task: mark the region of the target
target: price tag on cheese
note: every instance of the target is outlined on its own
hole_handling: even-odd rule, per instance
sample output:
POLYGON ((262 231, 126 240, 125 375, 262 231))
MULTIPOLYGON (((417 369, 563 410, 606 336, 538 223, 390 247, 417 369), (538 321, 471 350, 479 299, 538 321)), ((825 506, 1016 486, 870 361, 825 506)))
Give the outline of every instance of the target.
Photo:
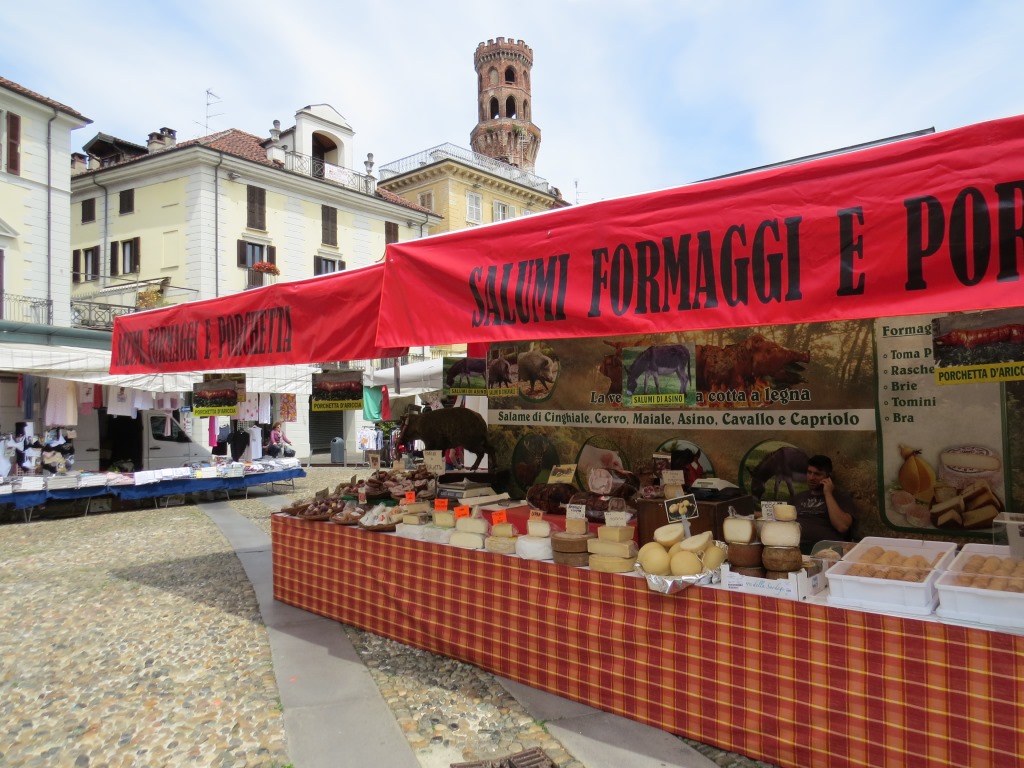
POLYGON ((661 474, 661 485, 685 485, 685 472, 682 470, 664 470, 661 474))
POLYGON ((454 518, 466 517, 470 517, 470 507, 466 505, 459 505, 454 508, 454 518))
POLYGON ((586 519, 586 504, 568 504, 566 508, 566 519, 586 519))
POLYGON ((531 507, 528 520, 539 520, 543 519, 543 510, 532 508, 531 507))
POLYGON ((628 525, 629 517, 629 513, 624 511, 619 511, 615 512, 611 511, 607 511, 604 516, 606 525, 611 526, 624 526, 628 525))
POLYGON ((507 522, 507 509, 500 509, 492 512, 491 517, 491 521, 492 525, 497 524, 503 523, 507 522))
POLYGON ((437 476, 444 474, 446 470, 446 466, 443 456, 443 451, 437 450, 425 450, 423 453, 425 466, 428 471, 437 476))
POLYGON ((360 488, 358 492, 357 499, 359 504, 367 504, 367 495, 365 489, 360 488))
POLYGON ((404 495, 404 503, 409 504, 415 503, 416 499, 416 491, 407 491, 404 495))
POLYGON ((436 498, 434 501, 434 511, 447 511, 449 499, 445 498, 436 498))

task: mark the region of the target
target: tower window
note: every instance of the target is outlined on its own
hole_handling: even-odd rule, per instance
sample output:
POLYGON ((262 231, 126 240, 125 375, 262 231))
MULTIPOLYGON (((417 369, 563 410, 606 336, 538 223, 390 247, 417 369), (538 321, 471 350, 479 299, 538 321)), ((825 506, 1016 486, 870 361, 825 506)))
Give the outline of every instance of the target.
POLYGON ((489 103, 489 107, 490 119, 496 119, 500 118, 499 103, 497 99, 492 97, 489 103))
POLYGON ((510 66, 505 69, 505 84, 514 84, 516 81, 516 75, 515 71, 513 67, 510 66))
POLYGON ((506 101, 506 117, 512 119, 517 119, 517 115, 516 102, 513 96, 509 96, 506 101))

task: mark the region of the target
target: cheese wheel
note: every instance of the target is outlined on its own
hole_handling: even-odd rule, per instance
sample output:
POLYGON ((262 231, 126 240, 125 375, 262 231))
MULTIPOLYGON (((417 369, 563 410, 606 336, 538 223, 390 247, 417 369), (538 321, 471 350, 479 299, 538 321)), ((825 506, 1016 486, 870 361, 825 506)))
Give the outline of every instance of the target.
POLYGON ((491 529, 491 534, 493 537, 506 538, 510 538, 516 536, 518 532, 514 524, 512 523, 506 522, 493 525, 491 529))
POLYGON ((543 538, 550 537, 551 533, 551 526, 549 522, 544 520, 527 520, 527 529, 528 535, 532 537, 543 538))
POLYGON ((421 512, 419 513, 405 513, 402 517, 402 522, 406 525, 426 525, 430 520, 430 514, 421 512))
POLYGON ((684 551, 688 551, 696 553, 703 552, 709 546, 713 545, 712 531, 705 531, 694 536, 684 539, 680 543, 680 550, 684 551))
POLYGON ((423 540, 427 542, 445 544, 449 543, 450 537, 455 531, 454 527, 441 527, 434 524, 423 526, 423 540))
POLYGON ((728 546, 727 558, 731 566, 735 567, 750 568, 763 568, 762 559, 763 544, 759 542, 742 544, 738 543, 729 543, 728 546))
POLYGON ((723 520, 723 536, 726 542, 730 544, 749 544, 755 539, 755 527, 753 521, 749 519, 736 517, 728 517, 723 520))
POLYGON ((484 518, 471 517, 465 516, 456 519, 455 526, 458 531, 487 535, 489 531, 489 522, 484 518))
POLYGON ((730 566, 732 572, 746 577, 757 578, 764 578, 766 571, 763 567, 734 567, 730 566))
POLYGON ((451 536, 448 543, 454 546, 469 549, 484 549, 484 537, 482 534, 456 530, 451 536))
POLYGON ((765 572, 764 577, 768 579, 773 579, 784 580, 789 578, 791 572, 787 570, 774 570, 766 569, 765 572))
POLYGON ((765 546, 762 553, 762 563, 767 571, 796 571, 803 568, 803 557, 799 546, 793 547, 765 546))
MULTIPOLYGON (((525 536, 520 536, 516 539, 515 550, 516 554, 523 559, 536 560, 551 560, 553 556, 552 541, 550 537, 541 537, 530 535, 525 536)), ((532 523, 537 521, 528 521, 532 523)))
POLYGON ((725 561, 727 556, 727 552, 725 548, 718 546, 710 546, 704 551, 702 560, 705 570, 713 570, 720 567, 725 561))
POLYGON ((592 538, 587 541, 587 548, 589 553, 593 554, 627 558, 636 558, 638 551, 636 543, 632 540, 622 542, 602 540, 598 538, 592 538))
POLYGON ((588 521, 584 518, 566 518, 565 523, 565 532, 569 533, 580 534, 587 533, 589 528, 588 521))
POLYGON ((770 521, 762 525, 760 537, 762 542, 765 546, 800 547, 801 530, 798 522, 770 521))
POLYGON ((793 521, 797 520, 797 511, 795 506, 787 504, 776 504, 773 509, 773 513, 776 520, 781 521, 793 521))
POLYGON ((652 542, 642 547, 638 554, 638 559, 644 571, 651 574, 661 576, 669 574, 670 570, 670 557, 667 550, 656 542, 652 542))
POLYGON ((597 530, 597 534, 598 538, 605 541, 618 542, 633 541, 636 530, 630 526, 618 526, 602 525, 597 530))
POLYGON ((586 533, 582 534, 576 534, 565 532, 556 532, 551 535, 552 547, 554 552, 573 553, 588 553, 588 541, 594 538, 593 534, 586 533))
POLYGON ((508 555, 515 554, 516 549, 515 545, 516 537, 508 537, 488 536, 484 541, 484 547, 487 551, 499 554, 506 554, 508 555))
POLYGON ((403 522, 396 525, 396 534, 401 537, 417 540, 423 540, 425 526, 418 524, 408 524, 403 522))
POLYGON ((434 525, 445 528, 455 528, 455 519, 453 511, 435 510, 433 513, 433 519, 434 525))
POLYGON ((683 522, 677 522, 658 527, 653 533, 653 539, 667 549, 682 539, 685 533, 685 527, 683 522))
POLYGON ((593 570, 601 572, 614 573, 626 573, 632 571, 636 559, 591 554, 589 557, 589 567, 593 570))
POLYGON ((553 553, 553 559, 556 564, 578 567, 588 567, 590 555, 586 552, 578 553, 560 552, 556 550, 553 553))
POLYGON ((670 571, 673 576, 680 576, 697 575, 702 572, 703 566, 700 560, 693 551, 681 550, 672 556, 670 563, 670 571))

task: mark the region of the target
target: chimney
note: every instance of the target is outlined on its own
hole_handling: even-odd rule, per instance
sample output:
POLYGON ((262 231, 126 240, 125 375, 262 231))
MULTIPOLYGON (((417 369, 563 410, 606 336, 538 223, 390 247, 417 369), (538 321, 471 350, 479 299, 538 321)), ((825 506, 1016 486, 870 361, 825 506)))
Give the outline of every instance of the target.
POLYGON ((81 153, 71 153, 71 175, 73 176, 89 170, 87 156, 81 153))
POLYGON ((164 147, 164 138, 162 134, 158 132, 151 132, 148 137, 147 148, 149 153, 152 154, 162 150, 164 147))
POLYGON ((267 160, 278 166, 285 166, 287 146, 280 144, 280 139, 281 133, 279 120, 274 120, 272 128, 270 132, 270 142, 267 148, 267 160))
POLYGON ((164 146, 166 148, 173 148, 176 144, 176 131, 167 127, 162 127, 160 133, 163 138, 164 146))

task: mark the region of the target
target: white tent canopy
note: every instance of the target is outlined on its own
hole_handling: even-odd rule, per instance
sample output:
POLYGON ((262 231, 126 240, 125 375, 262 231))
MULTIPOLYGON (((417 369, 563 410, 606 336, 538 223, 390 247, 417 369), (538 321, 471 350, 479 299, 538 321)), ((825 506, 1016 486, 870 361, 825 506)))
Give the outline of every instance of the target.
POLYGON ((399 377, 400 393, 395 393, 395 377, 393 368, 382 369, 371 373, 367 372, 364 378, 364 386, 388 386, 390 397, 416 395, 441 390, 443 386, 443 358, 436 358, 430 360, 402 365, 399 370, 399 377))
MULTIPOLYGON (((191 391, 193 383, 203 381, 203 373, 145 374, 113 375, 109 373, 111 353, 105 350, 66 346, 58 346, 12 343, 0 343, 0 370, 96 384, 128 387, 145 391, 163 393, 191 391)), ((310 364, 238 369, 227 369, 217 372, 246 374, 246 391, 266 393, 309 395, 312 390, 311 374, 320 369, 310 364)))

